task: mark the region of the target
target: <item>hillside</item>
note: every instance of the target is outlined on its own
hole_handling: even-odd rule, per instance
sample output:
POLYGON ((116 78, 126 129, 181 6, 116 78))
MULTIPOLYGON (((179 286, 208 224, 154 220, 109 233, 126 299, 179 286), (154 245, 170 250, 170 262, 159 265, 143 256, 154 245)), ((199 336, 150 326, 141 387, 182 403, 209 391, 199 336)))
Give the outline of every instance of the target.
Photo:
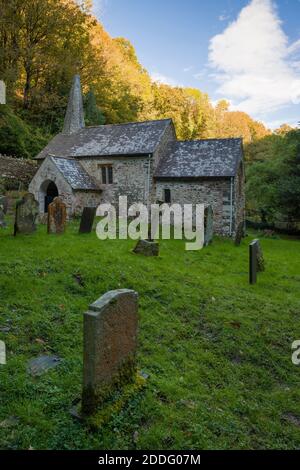
POLYGON ((267 266, 266 272, 259 274, 258 285, 252 286, 248 284, 248 236, 238 248, 229 240, 215 238, 212 245, 200 251, 185 251, 182 240, 165 240, 160 242, 160 256, 149 258, 132 254, 133 240, 98 240, 95 233, 78 236, 78 222, 72 222, 65 235, 59 237, 47 235, 45 226, 40 226, 37 234, 12 237, 12 223, 0 233, 1 254, 0 291, 1 331, 7 347, 8 361, 6 366, 0 369, 0 448, 5 449, 245 449, 298 449, 300 445, 299 428, 300 405, 299 370, 291 361, 291 344, 299 335, 299 265, 300 261, 299 240, 261 239, 267 266), (70 416, 70 409, 80 398, 82 382, 82 337, 83 315, 89 304, 110 289, 129 288, 138 291, 140 308, 138 366, 149 375, 145 390, 135 395, 121 411, 109 412, 100 430, 92 432, 70 416), (26 371, 28 360, 46 354, 60 356, 61 366, 39 377, 31 377, 26 371))

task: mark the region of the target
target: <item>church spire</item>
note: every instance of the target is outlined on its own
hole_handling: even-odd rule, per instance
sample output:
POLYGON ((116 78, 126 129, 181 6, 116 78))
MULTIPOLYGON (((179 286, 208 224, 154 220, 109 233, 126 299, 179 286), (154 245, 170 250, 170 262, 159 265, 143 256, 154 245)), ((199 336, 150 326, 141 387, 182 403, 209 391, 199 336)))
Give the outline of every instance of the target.
POLYGON ((75 133, 81 129, 85 127, 83 105, 83 101, 81 87, 80 76, 75 74, 69 98, 68 106, 65 117, 63 130, 63 134, 71 134, 75 133))

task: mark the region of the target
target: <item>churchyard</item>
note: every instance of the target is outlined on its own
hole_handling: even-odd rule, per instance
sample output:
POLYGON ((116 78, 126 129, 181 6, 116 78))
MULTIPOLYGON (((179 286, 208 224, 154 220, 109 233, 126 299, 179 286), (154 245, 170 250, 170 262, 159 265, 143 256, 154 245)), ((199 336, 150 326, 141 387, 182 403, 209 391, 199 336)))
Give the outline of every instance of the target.
POLYGON ((185 251, 184 240, 160 240, 159 256, 145 257, 131 252, 137 243, 132 240, 98 240, 95 233, 79 233, 79 220, 68 222, 64 234, 47 234, 47 225, 39 225, 37 231, 29 235, 18 234, 14 237, 13 218, 6 217, 7 226, 0 229, 0 339, 6 343, 6 365, 0 365, 0 440, 2 449, 220 449, 300 448, 300 370, 291 360, 293 340, 300 339, 299 316, 300 308, 299 239, 262 238, 258 233, 251 233, 236 247, 232 240, 215 237, 213 243, 199 251, 185 251), (107 292, 116 289, 131 289, 139 294, 137 365, 145 379, 142 387, 133 388, 124 402, 120 391, 116 406, 103 405, 98 428, 76 419, 72 413, 81 400, 83 381, 83 318, 90 305, 107 292), (255 238, 260 238, 267 269, 259 273, 256 285, 249 285, 249 243, 255 238), (52 357, 52 368, 41 374, 36 374, 36 360, 44 356, 52 357))

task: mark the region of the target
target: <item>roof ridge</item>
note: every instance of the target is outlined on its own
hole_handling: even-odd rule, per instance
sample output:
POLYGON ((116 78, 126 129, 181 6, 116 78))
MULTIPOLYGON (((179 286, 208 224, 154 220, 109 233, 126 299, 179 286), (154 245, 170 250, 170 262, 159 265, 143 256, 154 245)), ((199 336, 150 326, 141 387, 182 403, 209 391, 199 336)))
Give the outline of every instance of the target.
POLYGON ((184 143, 188 143, 214 141, 222 141, 239 140, 237 141, 243 140, 243 137, 231 137, 227 138, 209 138, 203 139, 185 140, 177 140, 176 144, 177 143, 179 144, 184 143))

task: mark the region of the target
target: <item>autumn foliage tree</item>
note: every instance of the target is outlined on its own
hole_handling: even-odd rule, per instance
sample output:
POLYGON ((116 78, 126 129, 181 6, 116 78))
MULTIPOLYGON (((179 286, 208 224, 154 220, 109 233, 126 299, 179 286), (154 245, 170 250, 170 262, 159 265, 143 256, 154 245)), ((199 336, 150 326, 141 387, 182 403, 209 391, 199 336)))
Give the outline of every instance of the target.
POLYGON ((214 107, 207 94, 197 89, 177 87, 155 82, 139 61, 134 48, 126 38, 111 38, 100 23, 92 14, 92 0, 0 0, 0 76, 7 82, 8 100, 14 111, 29 124, 40 127, 46 133, 54 134, 61 129, 72 76, 80 72, 84 93, 87 97, 90 89, 94 90, 86 101, 87 123, 112 123, 167 118, 173 118, 178 138, 182 140, 219 137, 243 137, 245 142, 251 142, 268 134, 264 126, 251 119, 247 114, 229 110, 228 103, 221 101, 214 107), (94 110, 94 115, 91 119, 91 105, 94 110), (100 114, 95 116, 96 108, 100 114))

